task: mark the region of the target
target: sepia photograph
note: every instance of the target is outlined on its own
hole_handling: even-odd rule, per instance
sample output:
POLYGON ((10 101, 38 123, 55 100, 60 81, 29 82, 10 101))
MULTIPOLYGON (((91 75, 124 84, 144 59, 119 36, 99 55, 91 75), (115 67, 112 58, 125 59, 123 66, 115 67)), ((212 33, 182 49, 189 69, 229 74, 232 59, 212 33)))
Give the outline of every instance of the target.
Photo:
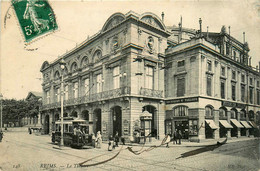
POLYGON ((168 171, 172 170, 183 171, 260 171, 260 20, 260 0, 160 0, 156 1, 108 0, 0 0, 1 21, 0 34, 0 171, 36 171, 47 170, 53 171, 68 170, 77 171, 86 170, 101 171, 106 170, 117 171, 121 170, 140 171, 168 171))

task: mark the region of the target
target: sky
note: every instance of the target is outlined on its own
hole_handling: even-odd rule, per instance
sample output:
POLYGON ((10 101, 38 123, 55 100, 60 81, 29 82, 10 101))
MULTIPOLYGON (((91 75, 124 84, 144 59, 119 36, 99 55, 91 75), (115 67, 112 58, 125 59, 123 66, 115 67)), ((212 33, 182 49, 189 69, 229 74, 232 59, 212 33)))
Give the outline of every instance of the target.
POLYGON ((250 48, 250 56, 252 56, 252 65, 256 66, 260 60, 260 0, 239 0, 231 1, 227 0, 183 1, 126 1, 75 1, 48 0, 53 9, 56 17, 59 29, 57 32, 44 37, 28 46, 29 49, 38 49, 33 51, 29 51, 25 49, 24 39, 19 26, 18 21, 12 8, 9 10, 10 18, 6 20, 6 26, 4 29, 4 19, 8 9, 11 5, 9 1, 1 1, 1 5, 0 56, 0 91, 5 98, 25 99, 29 91, 42 91, 41 80, 42 76, 40 68, 44 61, 53 61, 59 56, 63 55, 66 51, 71 49, 92 35, 101 30, 107 19, 113 14, 117 12, 121 12, 125 14, 131 10, 139 14, 146 12, 151 12, 161 17, 161 13, 164 12, 164 24, 167 26, 178 25, 181 15, 183 22, 183 27, 199 29, 198 19, 202 18, 202 31, 206 31, 208 25, 210 32, 220 32, 222 25, 231 26, 231 35, 242 42, 243 40, 243 31, 246 35, 246 39, 250 48))

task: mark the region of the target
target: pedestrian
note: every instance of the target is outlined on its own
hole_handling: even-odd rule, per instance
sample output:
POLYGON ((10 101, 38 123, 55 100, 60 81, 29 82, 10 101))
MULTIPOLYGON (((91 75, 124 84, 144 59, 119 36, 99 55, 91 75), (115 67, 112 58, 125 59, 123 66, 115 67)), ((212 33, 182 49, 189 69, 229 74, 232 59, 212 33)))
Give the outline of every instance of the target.
POLYGON ((121 141, 124 146, 125 144, 125 138, 123 137, 121 137, 121 141))
POLYGON ((139 145, 140 141, 140 134, 138 130, 136 133, 137 142, 139 145))
POLYGON ((31 128, 29 126, 28 129, 29 134, 32 134, 31 128))
POLYGON ((92 138, 91 136, 92 143, 92 145, 95 149, 95 144, 96 138, 94 133, 92 133, 92 138))
POLYGON ((173 140, 174 140, 173 143, 174 145, 174 143, 177 144, 178 135, 177 130, 174 131, 173 140))
POLYGON ((3 136, 3 132, 1 130, 0 135, 0 143, 2 140, 3 136))
POLYGON ((181 130, 179 130, 178 133, 179 144, 181 144, 182 134, 181 130))
POLYGON ((115 146, 118 147, 119 137, 118 132, 116 132, 114 140, 115 142, 115 146))
POLYGON ((97 133, 96 141, 97 145, 96 146, 97 148, 101 148, 102 140, 102 136, 99 130, 97 133))
POLYGON ((166 139, 165 144, 166 142, 166 148, 169 148, 169 144, 171 140, 170 134, 166 134, 166 139))
POLYGON ((111 150, 115 149, 114 140, 111 134, 109 137, 108 147, 108 151, 113 151, 111 150))

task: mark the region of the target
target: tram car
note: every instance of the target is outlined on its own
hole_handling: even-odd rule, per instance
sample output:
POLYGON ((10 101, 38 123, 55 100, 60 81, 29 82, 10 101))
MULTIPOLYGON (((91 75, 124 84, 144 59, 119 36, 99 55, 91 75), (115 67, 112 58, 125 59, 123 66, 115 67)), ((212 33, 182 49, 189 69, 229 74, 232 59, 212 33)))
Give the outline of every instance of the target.
MULTIPOLYGON (((91 139, 88 137, 92 137, 89 134, 89 124, 84 120, 78 118, 74 119, 71 117, 65 117, 63 120, 63 133, 64 145, 76 148, 81 148, 85 145, 91 144, 91 139)), ((60 143, 61 137, 61 121, 59 120, 55 122, 55 131, 52 132, 52 142, 55 143, 55 142, 60 143)))

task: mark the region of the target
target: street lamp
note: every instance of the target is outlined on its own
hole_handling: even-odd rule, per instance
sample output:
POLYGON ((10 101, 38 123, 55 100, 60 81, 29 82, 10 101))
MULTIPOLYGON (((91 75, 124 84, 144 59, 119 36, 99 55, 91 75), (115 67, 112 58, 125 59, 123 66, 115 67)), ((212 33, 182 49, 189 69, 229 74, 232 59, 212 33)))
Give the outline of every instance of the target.
POLYGON ((61 95, 60 93, 61 97, 60 100, 61 98, 61 133, 60 146, 64 146, 64 142, 63 131, 63 97, 64 87, 63 72, 66 64, 63 58, 62 58, 60 62, 59 62, 61 70, 61 95))
POLYGON ((0 113, 1 117, 0 130, 2 133, 2 122, 3 124, 2 119, 2 104, 3 96, 4 95, 0 94, 0 102, 1 100, 0 105, 0 113))

